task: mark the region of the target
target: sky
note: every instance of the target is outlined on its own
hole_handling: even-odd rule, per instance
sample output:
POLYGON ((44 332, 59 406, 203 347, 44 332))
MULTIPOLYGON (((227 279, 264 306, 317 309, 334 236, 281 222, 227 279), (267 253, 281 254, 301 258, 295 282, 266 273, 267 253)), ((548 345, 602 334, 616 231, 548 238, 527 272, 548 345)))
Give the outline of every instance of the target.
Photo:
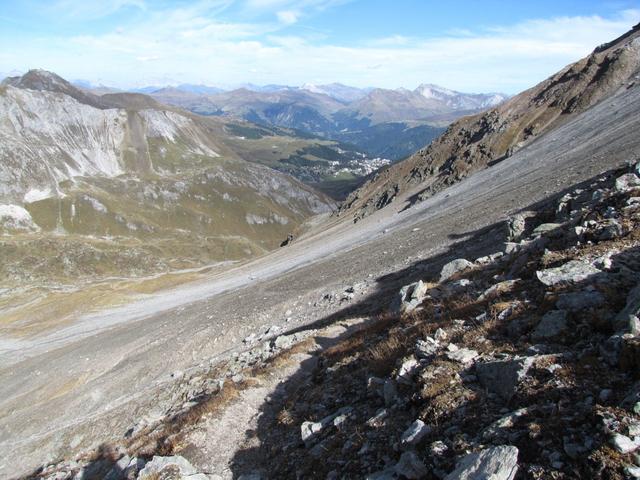
POLYGON ((35 67, 52 71, 70 80, 80 80, 121 88, 190 83, 232 87, 246 83, 299 85, 338 82, 359 87, 414 88, 425 82, 467 92, 501 92, 512 94, 529 88, 561 68, 591 52, 598 45, 616 38, 640 22, 640 0, 562 0, 522 1, 476 0, 214 0, 189 2, 180 0, 117 0, 92 2, 88 0, 0 0, 0 75, 21 73, 35 67))

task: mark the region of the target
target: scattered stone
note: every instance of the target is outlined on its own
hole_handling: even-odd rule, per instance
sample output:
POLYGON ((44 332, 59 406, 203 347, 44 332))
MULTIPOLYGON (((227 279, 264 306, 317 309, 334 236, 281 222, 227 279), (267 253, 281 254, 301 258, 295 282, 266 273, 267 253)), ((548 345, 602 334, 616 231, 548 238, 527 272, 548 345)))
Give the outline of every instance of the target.
POLYGON ((496 447, 488 448, 476 453, 468 454, 459 461, 455 470, 445 477, 445 480, 513 480, 516 474, 518 467, 517 461, 518 453, 518 449, 513 446, 498 446, 496 447))
POLYGON ((426 285, 421 281, 419 281, 402 287, 398 295, 390 307, 392 312, 398 314, 410 312, 415 310, 425 298, 427 290, 426 285))
POLYGON ((534 229, 532 234, 535 238, 535 236, 547 235, 553 233, 561 234, 561 232, 553 232, 560 230, 563 224, 555 223, 543 223, 534 229))
POLYGON ((396 377, 397 380, 402 383, 409 384, 413 383, 413 378, 419 367, 419 363, 416 359, 412 357, 404 361, 401 366, 396 377))
POLYGON ((375 428, 379 427, 383 425, 385 420, 388 416, 389 414, 387 409, 382 409, 377 412, 375 416, 368 419, 366 423, 369 426, 375 428))
POLYGON ((565 333, 568 327, 567 316, 567 312, 564 310, 553 310, 544 315, 532 334, 532 339, 537 341, 551 339, 555 338, 565 333))
POLYGON ((443 282, 447 280, 453 276, 467 269, 472 268, 474 264, 465 259, 457 259, 448 263, 442 268, 439 281, 443 282))
POLYGON ((572 260, 559 267, 538 271, 536 273, 537 278, 546 286, 553 286, 561 284, 567 284, 585 281, 602 272, 591 264, 584 261, 576 260, 572 260))
POLYGON ((199 473, 184 457, 177 455, 165 457, 159 456, 154 456, 152 460, 146 464, 144 468, 139 472, 138 479, 142 480, 149 479, 149 480, 161 478, 165 480, 208 480, 207 475, 199 473))
POLYGON ((491 300, 505 293, 510 292, 515 285, 521 280, 515 279, 513 280, 508 280, 497 283, 493 285, 487 289, 478 297, 478 301, 491 300))
POLYGON ((504 400, 508 402, 514 395, 519 384, 535 361, 535 357, 526 357, 521 359, 488 362, 476 364, 476 373, 481 384, 488 390, 497 394, 504 400))
POLYGON ((416 479, 420 479, 426 476, 429 472, 427 468, 419 457, 414 452, 410 451, 402 454, 402 455, 395 467, 395 472, 399 475, 401 475, 410 480, 416 479))
POLYGON ((447 357, 451 360, 456 361, 466 366, 471 365, 474 361, 479 355, 477 351, 471 349, 465 348, 459 348, 453 344, 450 344, 448 347, 447 357))
POLYGON ((485 440, 492 440, 502 435, 506 430, 511 428, 514 426, 517 419, 529 413, 528 408, 521 408, 502 417, 489 426, 482 432, 481 437, 485 440))
POLYGON ((640 439, 636 438, 633 440, 626 436, 618 433, 614 433, 611 438, 611 443, 614 448, 619 452, 623 454, 630 453, 640 448, 640 439))
POLYGON ((416 419, 411 425, 401 436, 401 445, 405 447, 409 446, 412 447, 416 446, 422 439, 432 431, 431 427, 427 426, 421 419, 416 419))
POLYGON ((622 225, 617 220, 610 218, 601 223, 598 230, 597 239, 601 241, 607 240, 611 240, 623 236, 625 232, 622 225))
POLYGON ((640 178, 633 173, 629 173, 621 176, 616 179, 615 184, 615 189, 620 192, 626 192, 638 187, 640 187, 640 178))
POLYGON ((426 337, 425 340, 418 340, 416 343, 415 352, 417 357, 423 359, 427 359, 436 354, 439 347, 439 342, 434 339, 430 337, 426 337))

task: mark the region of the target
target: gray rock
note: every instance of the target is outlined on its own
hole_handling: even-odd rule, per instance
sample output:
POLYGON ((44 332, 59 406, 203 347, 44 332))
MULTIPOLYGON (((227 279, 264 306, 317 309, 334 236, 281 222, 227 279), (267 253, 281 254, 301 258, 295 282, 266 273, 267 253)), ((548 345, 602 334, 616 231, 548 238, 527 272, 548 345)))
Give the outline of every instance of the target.
POLYGON ((417 371, 420 366, 418 362, 415 358, 409 358, 403 362, 399 369, 396 377, 397 381, 402 383, 409 384, 413 383, 413 378, 417 371))
POLYGON ((466 366, 471 365, 479 355, 477 351, 471 349, 463 348, 459 348, 453 344, 450 344, 448 347, 447 357, 451 360, 461 363, 466 366))
POLYGON ((443 282, 447 280, 458 273, 462 272, 465 270, 474 266, 474 264, 469 261, 465 259, 456 259, 446 264, 441 271, 440 278, 440 282, 443 282))
POLYGON ((416 309, 425 298, 427 291, 426 285, 421 280, 403 287, 394 301, 391 306, 391 311, 397 314, 410 312, 416 309))
POLYGON ((626 192, 633 189, 633 188, 640 187, 640 178, 633 173, 628 173, 630 174, 625 174, 617 178, 615 182, 615 189, 620 192, 626 192))
POLYGON ((439 342, 434 339, 430 337, 426 337, 425 340, 419 340, 416 342, 415 351, 417 357, 423 359, 429 358, 434 355, 437 351, 439 347, 439 342))
POLYGON ((615 324, 616 330, 621 329, 627 329, 630 325, 630 316, 640 316, 640 284, 639 284, 631 290, 627 296, 627 301, 624 309, 616 315, 615 324))
POLYGON ((399 475, 401 475, 411 480, 416 479, 420 479, 426 476, 429 472, 427 468, 417 455, 414 452, 410 451, 402 454, 402 455, 395 467, 395 472, 399 475))
POLYGON ((504 293, 507 293, 521 280, 517 279, 513 279, 500 282, 493 285, 484 291, 478 298, 479 301, 490 300, 499 296, 504 293))
POLYGON ((526 408, 521 408, 502 417, 493 423, 482 432, 481 436, 485 441, 494 440, 498 437, 503 436, 508 430, 514 426, 517 419, 525 415, 530 411, 526 408))
POLYGON ((507 225, 508 230, 507 237, 510 242, 515 242, 519 241, 524 234, 526 230, 527 226, 527 219, 535 217, 536 213, 531 211, 526 211, 516 214, 508 220, 507 225))
POLYGON ((416 445, 427 435, 432 431, 431 427, 427 426, 421 419, 416 419, 410 426, 401 436, 401 445, 405 447, 412 447, 416 445))
POLYGON ((602 272, 590 263, 577 260, 572 260, 559 267, 538 271, 536 273, 537 278, 546 286, 553 286, 561 284, 568 284, 586 281, 591 277, 602 272))
MULTIPOLYGON (((533 236, 548 235, 553 233, 562 227, 562 224, 556 223, 543 223, 535 228, 533 232, 532 231, 533 236)), ((561 232, 556 232, 559 233, 561 232)))
POLYGON ((559 296, 556 306, 558 309, 570 311, 579 311, 600 306, 604 303, 605 299, 601 293, 597 291, 583 291, 579 292, 565 293, 559 296))
POLYGON ((139 472, 138 479, 142 480, 149 479, 161 478, 165 480, 209 480, 205 474, 198 473, 196 469, 182 456, 177 455, 165 457, 159 456, 154 456, 152 460, 146 464, 144 468, 139 472))
POLYGON ((459 461, 455 470, 445 477, 445 480, 513 480, 517 472, 518 466, 517 462, 518 450, 515 446, 498 446, 496 447, 488 448, 476 453, 472 453, 464 457, 459 461))
POLYGON ((636 437, 633 441, 628 437, 624 435, 618 433, 614 433, 611 438, 611 443, 614 448, 619 452, 623 454, 630 453, 640 448, 640 439, 636 437))
POLYGON ((623 227, 617 220, 613 219, 607 219, 600 224, 598 230, 597 239, 602 241, 606 240, 610 240, 618 238, 624 235, 624 231, 623 227))
POLYGON ((520 382, 526 375, 529 369, 535 361, 535 357, 526 357, 518 359, 501 361, 495 361, 476 364, 476 370, 477 376, 481 384, 488 390, 497 394, 503 399, 508 402, 514 395, 520 382))
POLYGON ((317 422, 307 421, 303 422, 301 426, 301 437, 307 447, 310 447, 317 439, 319 435, 323 430, 331 425, 334 425, 334 420, 339 417, 344 415, 346 417, 342 420, 345 421, 347 416, 351 415, 353 411, 352 407, 343 407, 336 412, 324 418, 317 422))
POLYGON ((625 471, 629 477, 634 478, 640 478, 640 467, 636 466, 626 466, 625 471))
POLYGON ((565 310, 553 310, 544 315, 532 334, 532 339, 536 341, 541 340, 553 339, 565 333, 568 327, 567 314, 565 310))

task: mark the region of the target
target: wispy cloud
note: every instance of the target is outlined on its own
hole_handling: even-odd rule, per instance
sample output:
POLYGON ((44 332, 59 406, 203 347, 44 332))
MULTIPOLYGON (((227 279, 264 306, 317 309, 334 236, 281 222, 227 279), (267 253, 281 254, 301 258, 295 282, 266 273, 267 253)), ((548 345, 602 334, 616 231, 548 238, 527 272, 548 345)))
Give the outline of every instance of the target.
POLYGON ((107 16, 127 7, 133 7, 138 9, 145 10, 147 6, 144 0, 118 0, 104 1, 70 0, 57 0, 48 5, 48 10, 58 15, 76 19, 91 20, 107 16))
MULTIPOLYGON (((530 86, 567 64, 589 53, 596 45, 612 39, 640 21, 640 10, 625 10, 612 17, 586 16, 533 19, 515 24, 449 32, 437 37, 407 37, 401 34, 358 42, 338 43, 329 37, 302 34, 299 28, 294 36, 289 29, 315 11, 333 7, 344 0, 217 0, 161 10, 142 5, 134 8, 148 8, 139 21, 105 33, 33 39, 14 49, 4 49, 0 70, 24 69, 36 66, 55 70, 71 78, 100 79, 115 86, 131 86, 170 80, 175 83, 188 82, 229 85, 247 82, 301 84, 307 82, 340 82, 363 86, 412 87, 424 82, 440 84, 463 91, 502 91, 513 93, 530 86), (262 17, 227 16, 229 8, 250 8, 266 12, 262 17)), ((120 0, 121 8, 132 3, 120 0)))

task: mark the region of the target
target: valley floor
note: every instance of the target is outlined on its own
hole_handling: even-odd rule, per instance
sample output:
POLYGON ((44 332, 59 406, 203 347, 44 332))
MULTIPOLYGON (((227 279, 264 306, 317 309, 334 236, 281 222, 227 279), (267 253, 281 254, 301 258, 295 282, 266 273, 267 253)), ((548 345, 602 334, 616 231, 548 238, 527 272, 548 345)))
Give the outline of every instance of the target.
MULTIPOLYGON (((397 199, 394 206, 352 225, 348 222, 319 225, 315 232, 287 247, 258 260, 214 275, 209 279, 156 294, 137 302, 80 318, 72 324, 40 336, 0 340, 0 463, 0 477, 18 477, 44 463, 70 457, 104 442, 119 443, 127 433, 142 431, 185 403, 183 379, 198 377, 198 371, 211 371, 219 362, 247 349, 252 340, 270 330, 270 334, 300 332, 311 325, 315 328, 368 317, 385 308, 401 286, 418 279, 433 278, 447 261, 457 257, 475 258, 498 250, 495 236, 478 234, 517 211, 528 208, 576 184, 639 157, 638 142, 640 89, 632 89, 607 100, 502 162, 401 213, 405 199, 397 199)), ((229 466, 219 465, 221 475, 229 476, 229 466)))

